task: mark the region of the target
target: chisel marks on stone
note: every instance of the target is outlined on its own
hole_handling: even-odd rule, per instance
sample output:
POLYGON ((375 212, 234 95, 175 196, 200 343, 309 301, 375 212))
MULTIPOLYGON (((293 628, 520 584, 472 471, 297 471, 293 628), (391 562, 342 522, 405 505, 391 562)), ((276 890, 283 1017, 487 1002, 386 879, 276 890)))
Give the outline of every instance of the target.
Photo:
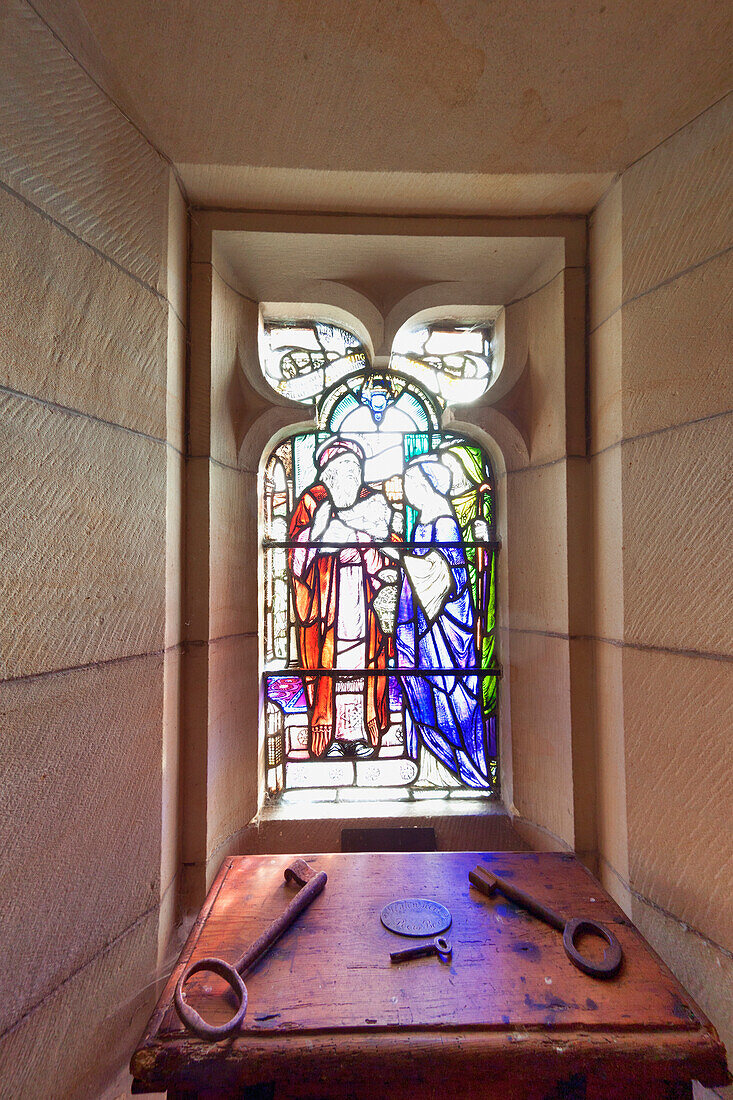
POLYGON ((3 1100, 26 1100, 30 1097, 97 1096, 103 1093, 108 1080, 109 1066, 125 1064, 155 1002, 158 913, 157 908, 139 921, 107 949, 57 989, 15 1027, 0 1039, 0 1062, 3 1066, 3 1100), (84 1021, 84 1038, 79 1040, 80 1021, 84 1021))
POLYGON ((628 650, 623 655, 627 806, 631 884, 636 890, 721 945, 733 948, 733 916, 729 902, 733 885, 729 872, 733 864, 733 750, 729 731, 733 726, 733 698, 730 667, 718 661, 628 650))
POLYGON ((7 678, 163 649, 165 597, 166 445, 88 419, 56 410, 30 399, 0 392, 0 460, 4 474, 0 482, 0 511, 6 523, 0 545, 0 603, 5 609, 0 622, 0 677, 7 678))
POLYGON ((13 196, 0 189, 0 269, 7 274, 6 289, 0 297, 0 326, 5 336, 0 365, 0 384, 160 438, 166 434, 167 305, 158 297, 13 196))
POLYGON ((625 306, 619 326, 619 351, 623 332, 623 433, 627 438, 705 418, 733 408, 733 373, 730 362, 730 318, 733 313, 733 251, 730 251, 625 306))
POLYGON ((626 301, 716 254, 733 242, 733 220, 731 216, 731 183, 729 167, 731 158, 733 101, 732 95, 720 102, 628 170, 623 176, 623 296, 626 301))
POLYGON ((22 0, 7 0, 0 16, 0 99, 5 107, 0 115, 0 178, 12 189, 156 290, 164 293, 168 192, 168 166, 76 63, 50 30, 22 0))
POLYGON ((0 841, 5 856, 0 871, 0 886, 4 897, 3 932, 4 967, 0 976, 0 1033, 8 1028, 158 902, 160 874, 161 752, 163 700, 163 656, 157 655, 55 674, 42 679, 0 684, 0 724, 5 748, 0 756, 0 841), (17 869, 23 868, 22 884, 17 869))
POLYGON ((733 471, 733 453, 730 445, 733 414, 625 443, 622 452, 624 571, 625 641, 714 654, 733 652, 732 619, 724 610, 733 604, 733 572, 724 558, 733 541, 733 513, 728 502, 733 471))

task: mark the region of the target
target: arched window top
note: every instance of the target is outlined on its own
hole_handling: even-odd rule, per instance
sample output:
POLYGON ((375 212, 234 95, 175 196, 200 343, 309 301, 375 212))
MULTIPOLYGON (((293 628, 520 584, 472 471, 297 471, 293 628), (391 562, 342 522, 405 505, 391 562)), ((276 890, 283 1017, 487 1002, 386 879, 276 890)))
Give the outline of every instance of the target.
POLYGON ((307 404, 314 402, 322 419, 321 407, 325 398, 346 379, 359 375, 363 383, 370 380, 375 392, 391 384, 392 378, 412 379, 424 393, 430 394, 440 408, 473 402, 488 389, 493 379, 492 345, 493 323, 488 320, 470 325, 452 319, 404 324, 395 336, 387 372, 378 370, 364 341, 348 328, 327 321, 294 319, 263 320, 260 330, 260 359, 264 375, 270 385, 283 396, 307 404))
POLYGON ((412 431, 424 431, 440 428, 441 411, 433 395, 424 391, 408 378, 395 373, 368 370, 356 372, 324 394, 318 405, 318 422, 324 429, 335 432, 412 431))

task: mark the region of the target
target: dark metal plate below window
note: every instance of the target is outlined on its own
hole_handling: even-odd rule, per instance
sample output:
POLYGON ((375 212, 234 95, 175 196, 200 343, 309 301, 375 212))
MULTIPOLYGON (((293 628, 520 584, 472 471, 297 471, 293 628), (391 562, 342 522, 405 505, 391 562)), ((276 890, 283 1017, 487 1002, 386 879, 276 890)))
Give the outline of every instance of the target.
POLYGON ((345 828, 341 829, 341 852, 366 852, 437 851, 434 827, 377 827, 345 828))

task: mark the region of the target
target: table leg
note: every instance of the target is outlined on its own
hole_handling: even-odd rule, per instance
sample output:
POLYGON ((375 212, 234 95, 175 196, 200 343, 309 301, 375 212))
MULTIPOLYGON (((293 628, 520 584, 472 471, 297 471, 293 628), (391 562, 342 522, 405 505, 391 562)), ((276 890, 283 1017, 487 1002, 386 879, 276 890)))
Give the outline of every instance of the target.
MULTIPOLYGON (((637 1095, 645 1100, 693 1100, 692 1081, 675 1081, 643 1082, 643 1094, 630 1091, 635 1086, 627 1080, 623 1082, 610 1082, 596 1077, 588 1079, 586 1089, 578 1095, 580 1100, 636 1100, 637 1095)), ((575 1100, 576 1093, 552 1093, 553 1100, 565 1100, 566 1096, 575 1100)))
POLYGON ((251 1086, 242 1086, 234 1089, 230 1088, 219 1089, 205 1088, 198 1089, 178 1088, 169 1089, 166 1093, 168 1100, 275 1100, 275 1082, 251 1086))
MULTIPOLYGON (((642 1095, 629 1089, 634 1087, 627 1082, 609 1082, 580 1073, 558 1080, 552 1085, 521 1085, 517 1082, 510 1084, 505 1080, 489 1092, 493 1100, 520 1100, 524 1097, 529 1097, 533 1100, 643 1100, 663 1100, 693 1100, 692 1082, 644 1082, 642 1095)), ((286 1084, 279 1090, 274 1082, 250 1087, 183 1089, 169 1089, 167 1094, 168 1100, 280 1100, 291 1100, 299 1094, 286 1084)), ((329 1091, 329 1096, 343 1098, 353 1095, 353 1088, 343 1084, 329 1091)), ((430 1097, 438 1095, 430 1091, 430 1097)))

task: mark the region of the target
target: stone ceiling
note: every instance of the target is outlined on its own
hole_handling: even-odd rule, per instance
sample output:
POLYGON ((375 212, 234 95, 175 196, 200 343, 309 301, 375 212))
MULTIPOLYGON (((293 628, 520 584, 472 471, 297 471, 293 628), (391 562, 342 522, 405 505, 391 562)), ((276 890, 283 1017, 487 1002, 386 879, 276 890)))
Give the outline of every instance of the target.
POLYGON ((89 30, 130 113, 180 170, 195 198, 238 203, 247 194, 252 201, 284 207, 304 194, 359 210, 380 172, 383 209, 396 202, 421 174, 425 208, 489 209, 499 192, 532 186, 536 211, 550 210, 564 184, 573 192, 564 207, 585 207, 613 176, 720 98, 730 86, 730 6, 705 0, 502 0, 209 0, 79 0, 89 30))

